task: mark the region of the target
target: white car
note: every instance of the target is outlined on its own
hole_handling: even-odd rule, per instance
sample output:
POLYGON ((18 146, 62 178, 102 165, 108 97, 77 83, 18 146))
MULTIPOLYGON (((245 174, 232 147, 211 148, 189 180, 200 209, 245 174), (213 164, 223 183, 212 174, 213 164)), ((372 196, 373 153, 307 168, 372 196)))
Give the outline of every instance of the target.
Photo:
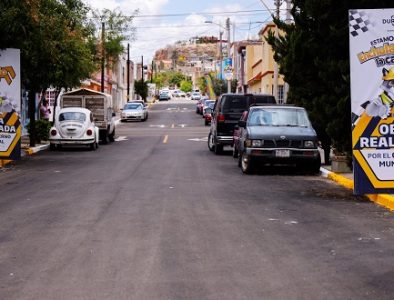
POLYGON ((99 138, 99 128, 95 126, 92 112, 88 109, 77 107, 70 107, 68 108, 63 108, 58 111, 56 115, 54 125, 50 130, 49 140, 50 144, 50 149, 54 150, 61 147, 63 145, 88 145, 92 151, 98 148, 99 138))
POLYGON ((133 120, 146 121, 148 118, 148 114, 147 107, 140 103, 139 103, 130 102, 125 104, 122 110, 121 115, 121 122, 124 122, 129 120, 133 120))

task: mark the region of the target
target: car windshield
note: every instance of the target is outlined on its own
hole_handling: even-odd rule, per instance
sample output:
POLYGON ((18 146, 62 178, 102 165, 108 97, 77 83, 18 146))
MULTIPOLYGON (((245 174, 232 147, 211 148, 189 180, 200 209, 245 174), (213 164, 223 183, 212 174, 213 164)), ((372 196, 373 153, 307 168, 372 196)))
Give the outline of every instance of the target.
POLYGON ((205 106, 209 106, 214 105, 215 101, 216 100, 206 100, 205 102, 205 106))
POLYGON ((248 126, 278 126, 301 127, 309 127, 310 125, 307 115, 305 110, 301 109, 297 109, 279 108, 261 108, 257 109, 254 109, 250 112, 248 120, 248 126))
POLYGON ((124 106, 124 110, 129 110, 140 109, 142 108, 141 104, 137 103, 135 104, 127 104, 124 106))
POLYGON ((64 112, 66 113, 61 113, 59 116, 59 121, 72 121, 85 122, 86 118, 86 116, 84 113, 78 112, 64 112))

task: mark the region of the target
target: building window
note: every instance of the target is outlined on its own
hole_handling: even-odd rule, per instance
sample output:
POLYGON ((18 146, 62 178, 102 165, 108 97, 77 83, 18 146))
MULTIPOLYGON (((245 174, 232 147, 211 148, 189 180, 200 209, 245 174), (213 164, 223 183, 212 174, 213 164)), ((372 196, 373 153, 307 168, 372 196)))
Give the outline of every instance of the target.
POLYGON ((278 103, 283 103, 284 101, 284 85, 278 85, 278 103))

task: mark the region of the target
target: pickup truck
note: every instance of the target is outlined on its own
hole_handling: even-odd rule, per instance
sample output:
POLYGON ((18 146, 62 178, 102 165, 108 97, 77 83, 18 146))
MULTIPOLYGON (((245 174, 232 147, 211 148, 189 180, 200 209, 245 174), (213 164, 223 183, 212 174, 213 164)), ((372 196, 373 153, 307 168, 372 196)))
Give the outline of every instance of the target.
POLYGON ((100 140, 104 143, 113 142, 115 137, 115 114, 113 110, 113 104, 111 95, 87 89, 83 88, 61 94, 59 98, 59 104, 60 108, 76 107, 80 107, 88 109, 93 113, 94 123, 99 129, 100 140))

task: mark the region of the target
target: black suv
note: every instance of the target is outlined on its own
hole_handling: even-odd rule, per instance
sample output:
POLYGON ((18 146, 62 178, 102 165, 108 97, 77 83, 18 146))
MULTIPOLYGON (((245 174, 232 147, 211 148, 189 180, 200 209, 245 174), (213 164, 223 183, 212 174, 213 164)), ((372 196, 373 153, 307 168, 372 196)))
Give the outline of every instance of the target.
POLYGON ((216 154, 221 154, 224 145, 233 145, 233 133, 235 125, 237 125, 242 113, 248 109, 251 104, 276 104, 274 96, 262 94, 223 94, 216 102, 212 115, 211 127, 208 138, 208 148, 216 154))
POLYGON ((316 133, 309 120, 306 111, 300 107, 279 105, 271 106, 258 106, 250 107, 247 116, 247 120, 239 120, 240 135, 239 140, 239 159, 238 163, 244 173, 250 173, 258 162, 273 164, 294 164, 298 167, 306 171, 313 173, 318 173, 321 165, 321 161, 316 133))

